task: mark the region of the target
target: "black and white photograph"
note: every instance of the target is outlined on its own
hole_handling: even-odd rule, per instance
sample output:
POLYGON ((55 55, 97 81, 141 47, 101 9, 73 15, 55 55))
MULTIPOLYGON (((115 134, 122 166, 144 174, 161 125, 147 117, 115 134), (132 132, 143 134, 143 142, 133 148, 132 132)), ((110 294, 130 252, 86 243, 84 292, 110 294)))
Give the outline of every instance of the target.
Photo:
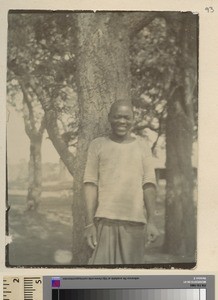
POLYGON ((198 89, 199 15, 190 11, 95 11, 10 10, 8 14, 7 77, 7 189, 6 234, 12 239, 6 247, 6 266, 10 267, 95 268, 165 268, 192 269, 196 266, 198 255, 197 243, 198 137, 198 89))

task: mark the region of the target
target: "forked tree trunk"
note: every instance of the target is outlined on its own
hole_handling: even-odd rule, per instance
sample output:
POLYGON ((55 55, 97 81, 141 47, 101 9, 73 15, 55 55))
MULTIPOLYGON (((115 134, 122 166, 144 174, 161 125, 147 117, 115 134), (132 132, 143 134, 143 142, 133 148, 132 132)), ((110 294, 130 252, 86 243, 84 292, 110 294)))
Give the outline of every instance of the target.
POLYGON ((129 54, 129 43, 128 30, 122 21, 122 16, 117 13, 80 13, 77 17, 78 43, 77 78, 78 95, 80 110, 80 118, 78 144, 74 178, 73 222, 73 264, 79 265, 88 263, 89 252, 83 236, 85 221, 85 209, 82 188, 83 176, 85 167, 88 145, 91 140, 98 136, 105 134, 109 130, 108 125, 108 114, 111 104, 118 99, 123 99, 130 100, 130 77, 129 54))
POLYGON ((176 255, 182 255, 191 258, 195 261, 196 241, 196 216, 193 195, 193 173, 191 157, 192 157, 193 127, 194 122, 193 117, 193 95, 197 82, 197 59, 196 55, 197 39, 197 17, 190 13, 183 14, 180 30, 177 37, 178 41, 178 45, 181 50, 178 60, 178 66, 180 66, 180 81, 178 86, 169 100, 168 105, 168 112, 166 128, 166 151, 167 157, 166 161, 167 177, 166 204, 165 249, 170 253, 176 255))

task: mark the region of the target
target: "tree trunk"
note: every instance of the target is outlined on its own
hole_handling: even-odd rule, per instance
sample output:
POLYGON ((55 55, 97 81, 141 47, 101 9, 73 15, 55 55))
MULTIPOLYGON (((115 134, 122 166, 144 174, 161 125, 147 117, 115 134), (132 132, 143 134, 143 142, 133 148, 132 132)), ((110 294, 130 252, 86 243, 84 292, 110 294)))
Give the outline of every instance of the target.
POLYGON ((41 153, 41 149, 43 134, 45 127, 45 121, 44 116, 40 119, 37 120, 37 114, 39 112, 39 108, 34 108, 33 100, 30 96, 27 88, 24 81, 19 77, 19 81, 21 89, 23 93, 23 115, 24 121, 25 131, 30 141, 30 149, 29 172, 29 181, 27 199, 27 210, 37 210, 39 204, 41 199, 42 186, 42 172, 41 153), (37 121, 41 124, 37 129, 37 121))
POLYGON ((165 248, 167 252, 176 255, 181 255, 191 257, 195 260, 196 242, 196 215, 194 206, 193 191, 193 173, 191 157, 192 157, 193 121, 193 93, 196 86, 197 78, 197 59, 196 55, 197 39, 197 17, 189 13, 183 15, 180 30, 177 37, 181 52, 178 58, 178 65, 180 68, 180 80, 171 97, 168 102, 168 112, 166 128, 166 161, 167 179, 166 202, 165 248))
POLYGON ((193 255, 195 250, 195 221, 193 194, 193 175, 191 159, 192 153, 192 123, 182 109, 180 102, 184 100, 184 93, 182 89, 178 88, 173 95, 173 99, 168 108, 168 114, 166 128, 166 151, 167 155, 166 162, 167 179, 166 202, 166 230, 165 244, 168 252, 177 255, 193 255))
POLYGON ((80 109, 80 118, 78 142, 77 155, 75 164, 74 185, 73 216, 73 264, 80 265, 87 264, 89 255, 90 254, 84 240, 81 236, 83 236, 85 221, 85 206, 82 190, 82 184, 88 146, 90 141, 96 137, 107 133, 109 129, 107 117, 111 104, 118 99, 123 99, 130 100, 130 76, 129 53, 129 45, 128 28, 124 26, 122 19, 122 15, 118 13, 81 13, 77 14, 78 46, 77 73, 77 80, 78 94, 80 109))
POLYGON ((30 210, 35 210, 37 209, 41 199, 42 186, 42 171, 41 156, 41 152, 42 136, 38 135, 40 136, 34 136, 30 137, 30 151, 29 172, 29 184, 27 198, 27 209, 30 210))

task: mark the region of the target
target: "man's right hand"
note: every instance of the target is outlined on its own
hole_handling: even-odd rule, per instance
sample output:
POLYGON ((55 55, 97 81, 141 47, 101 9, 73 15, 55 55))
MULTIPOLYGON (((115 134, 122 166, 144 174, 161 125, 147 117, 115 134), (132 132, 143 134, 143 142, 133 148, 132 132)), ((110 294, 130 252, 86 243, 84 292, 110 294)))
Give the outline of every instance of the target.
POLYGON ((92 225, 86 228, 85 227, 85 231, 84 235, 87 240, 88 245, 94 250, 97 244, 97 230, 95 224, 92 224, 92 225))

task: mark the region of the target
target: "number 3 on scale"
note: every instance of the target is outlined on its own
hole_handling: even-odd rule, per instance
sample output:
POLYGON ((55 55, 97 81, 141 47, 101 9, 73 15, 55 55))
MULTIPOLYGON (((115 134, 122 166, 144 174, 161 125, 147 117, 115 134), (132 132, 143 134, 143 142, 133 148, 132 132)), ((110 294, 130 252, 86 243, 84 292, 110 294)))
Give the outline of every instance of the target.
POLYGON ((212 7, 206 7, 205 10, 209 13, 213 13, 214 12, 214 8, 212 7))

